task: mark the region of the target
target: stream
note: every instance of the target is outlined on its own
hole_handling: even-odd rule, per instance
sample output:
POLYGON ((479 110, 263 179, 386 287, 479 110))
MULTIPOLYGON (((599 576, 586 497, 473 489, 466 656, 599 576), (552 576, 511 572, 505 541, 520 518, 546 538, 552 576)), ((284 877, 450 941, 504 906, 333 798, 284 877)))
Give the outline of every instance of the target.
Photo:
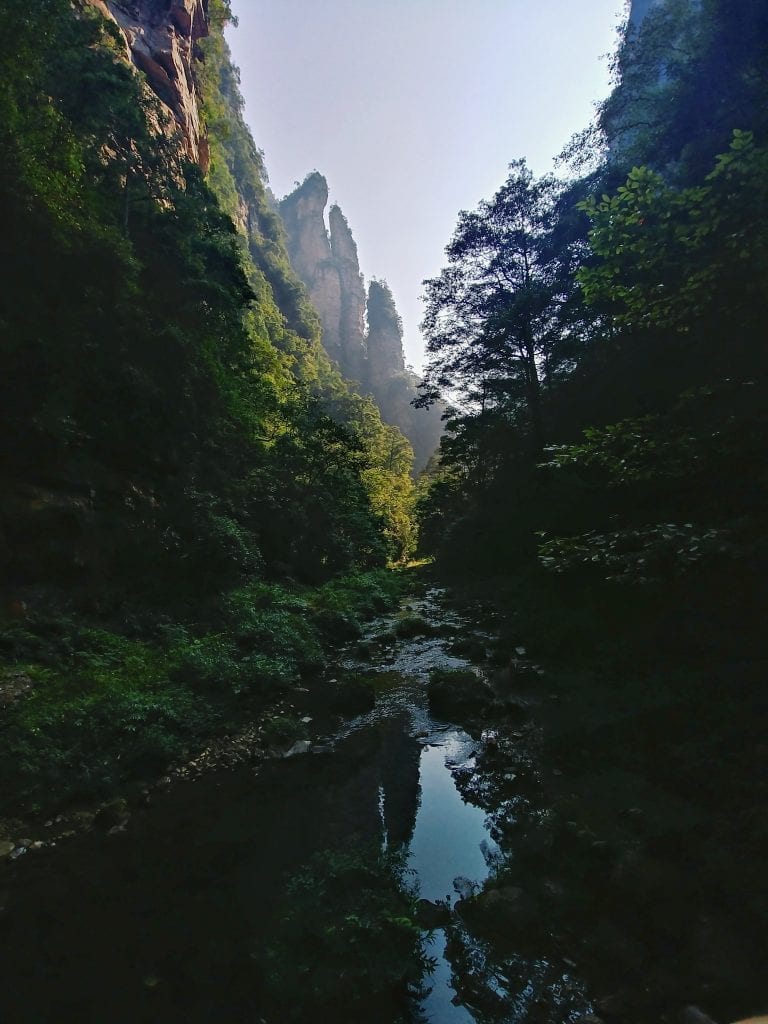
MULTIPOLYGON (((469 660, 450 652, 451 641, 465 628, 461 617, 445 607, 436 589, 409 603, 404 614, 418 615, 434 635, 398 638, 391 631, 396 615, 382 616, 342 658, 336 673, 364 674, 376 688, 376 707, 352 719, 336 719, 309 693, 303 698, 312 723, 312 754, 209 775, 156 792, 151 806, 133 815, 127 834, 115 837, 89 830, 50 850, 37 851, 12 868, 17 885, 1 895, 4 991, 14 993, 14 1007, 5 1022, 249 1021, 254 1019, 248 977, 261 926, 285 899, 282 881, 318 851, 350 838, 375 839, 383 849, 404 850, 421 898, 451 904, 477 890, 502 858, 487 810, 463 791, 458 780, 473 778, 484 739, 429 714, 426 686, 430 669, 471 669, 469 660)), ((493 963, 486 949, 468 937, 454 913, 451 925, 432 930, 426 948, 436 965, 416 1014, 435 1024, 530 1020, 529 1007, 544 989, 558 993, 553 1005, 560 1016, 568 977, 540 961, 493 963), (457 957, 472 958, 470 996, 457 992, 457 957), (472 1004, 480 985, 489 1004, 484 1010, 472 1004)), ((575 984, 565 998, 568 1013, 590 1009, 575 984)))
MULTIPOLYGON (((407 603, 406 613, 429 623, 432 635, 401 638, 391 632, 397 616, 381 617, 342 657, 335 671, 364 674, 376 689, 375 707, 353 718, 336 719, 309 693, 299 710, 312 720, 312 753, 216 773, 155 792, 150 806, 134 815, 124 836, 90 832, 74 836, 54 850, 35 851, 12 869, 18 885, 0 894, 3 952, 0 975, 6 995, 2 1007, 5 1024, 50 1024, 54 1022, 259 1021, 251 979, 254 959, 265 928, 285 897, 283 880, 321 850, 362 836, 386 849, 404 850, 420 898, 451 905, 474 892, 503 863, 498 822, 534 812, 515 772, 495 772, 493 785, 477 766, 493 758, 498 739, 431 715, 425 686, 432 668, 473 668, 470 661, 451 652, 451 643, 466 625, 434 589, 407 603)), ((575 1021, 593 1009, 582 984, 559 955, 497 947, 469 933, 456 912, 428 935, 428 953, 436 962, 415 1015, 432 1024, 575 1021)), ((521 732, 520 762, 531 763, 521 732)))

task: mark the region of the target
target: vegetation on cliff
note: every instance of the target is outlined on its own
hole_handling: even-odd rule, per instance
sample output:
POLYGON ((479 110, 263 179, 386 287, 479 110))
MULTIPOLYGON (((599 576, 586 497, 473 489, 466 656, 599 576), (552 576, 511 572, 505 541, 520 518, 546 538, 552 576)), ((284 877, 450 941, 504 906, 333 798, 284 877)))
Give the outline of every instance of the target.
POLYGON ((359 266, 356 245, 346 219, 338 206, 331 206, 329 214, 330 231, 326 228, 324 214, 328 199, 328 184, 320 172, 314 171, 291 193, 280 201, 279 209, 287 234, 288 250, 294 269, 306 286, 321 319, 323 346, 337 367, 362 393, 372 398, 385 423, 395 425, 413 446, 415 472, 421 472, 438 445, 442 430, 441 407, 431 410, 413 403, 418 393, 419 377, 405 365, 402 323, 396 308, 394 298, 386 282, 373 279, 366 290, 359 266))
MULTIPOLYGON (((0 181, 5 285, 0 303, 0 430, 2 434, 0 528, 5 679, 24 675, 34 694, 4 714, 4 761, 12 787, 96 787, 158 764, 220 718, 234 691, 265 695, 323 659, 316 625, 301 622, 302 601, 321 608, 325 599, 300 596, 339 575, 369 572, 405 555, 413 543, 409 447, 397 430, 383 425, 374 404, 351 391, 322 352, 317 319, 286 258, 280 221, 268 203, 262 163, 242 122, 238 84, 222 36, 228 6, 211 3, 211 34, 199 72, 211 153, 208 177, 184 158, 169 113, 125 60, 125 45, 116 26, 90 5, 51 0, 33 8, 13 0, 5 9, 13 27, 0 44, 0 133, 4 154, 0 181), (134 754, 115 761, 126 742, 134 754)), ((347 590, 346 616, 370 600, 357 585, 347 590)))

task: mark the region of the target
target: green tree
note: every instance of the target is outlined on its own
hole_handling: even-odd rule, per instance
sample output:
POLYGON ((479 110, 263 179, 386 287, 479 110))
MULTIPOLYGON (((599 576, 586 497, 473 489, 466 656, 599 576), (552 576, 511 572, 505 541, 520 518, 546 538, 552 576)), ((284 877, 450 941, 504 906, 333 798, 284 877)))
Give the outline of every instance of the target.
POLYGON ((428 402, 438 393, 450 396, 469 409, 506 414, 516 419, 520 428, 528 431, 534 451, 543 444, 542 381, 556 336, 555 327, 560 296, 556 263, 549 241, 559 189, 552 177, 536 180, 523 159, 510 165, 510 176, 490 201, 483 201, 476 212, 462 212, 454 235, 446 250, 450 264, 438 277, 425 282, 426 312, 422 326, 431 360, 427 369, 424 392, 428 402))

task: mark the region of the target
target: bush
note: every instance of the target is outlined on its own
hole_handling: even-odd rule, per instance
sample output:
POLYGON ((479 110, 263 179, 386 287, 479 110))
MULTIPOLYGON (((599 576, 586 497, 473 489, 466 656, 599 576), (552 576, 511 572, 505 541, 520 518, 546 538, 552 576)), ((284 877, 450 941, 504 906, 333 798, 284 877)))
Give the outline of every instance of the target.
POLYGON ((266 989, 276 1019, 297 1023, 311 1019, 356 1022, 363 1020, 390 1024, 399 1019, 408 1021, 408 987, 417 985, 431 965, 425 954, 420 928, 416 921, 416 894, 406 885, 403 858, 369 852, 323 852, 290 881, 284 914, 266 951, 267 968, 266 989))

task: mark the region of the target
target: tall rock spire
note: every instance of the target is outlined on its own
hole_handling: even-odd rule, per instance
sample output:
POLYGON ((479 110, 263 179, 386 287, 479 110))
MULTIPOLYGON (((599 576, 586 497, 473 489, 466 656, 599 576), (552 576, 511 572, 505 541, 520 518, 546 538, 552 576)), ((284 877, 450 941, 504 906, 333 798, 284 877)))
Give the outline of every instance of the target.
POLYGON ((363 391, 373 395, 385 421, 399 427, 413 445, 417 470, 423 468, 438 444, 442 428, 439 410, 416 409, 410 404, 417 394, 418 378, 405 366, 402 326, 391 291, 384 281, 372 280, 367 293, 359 265, 357 247, 346 218, 337 204, 329 208, 329 232, 324 219, 328 196, 327 182, 321 174, 314 172, 279 204, 288 239, 288 249, 295 271, 305 284, 323 326, 323 344, 330 357, 335 360, 344 376, 359 383, 363 391), (365 332, 366 311, 368 328, 365 332))
POLYGON ((343 355, 341 331, 342 305, 341 278, 333 259, 330 239, 325 225, 324 214, 328 199, 328 186, 325 178, 318 172, 312 172, 298 188, 280 203, 280 211, 287 231, 289 255, 294 269, 306 286, 323 328, 323 343, 329 355, 343 368, 343 355))
POLYGON ((402 323, 396 308, 392 293, 386 282, 374 280, 369 284, 368 297, 368 370, 367 381, 374 392, 394 375, 405 371, 405 363, 402 340, 403 336, 402 323))
POLYGON ((339 327, 342 353, 341 362, 346 376, 357 381, 363 381, 365 366, 365 353, 364 344, 366 297, 364 280, 359 267, 357 247, 346 219, 338 205, 332 205, 329 212, 330 241, 332 260, 339 277, 341 292, 341 305, 339 327))

